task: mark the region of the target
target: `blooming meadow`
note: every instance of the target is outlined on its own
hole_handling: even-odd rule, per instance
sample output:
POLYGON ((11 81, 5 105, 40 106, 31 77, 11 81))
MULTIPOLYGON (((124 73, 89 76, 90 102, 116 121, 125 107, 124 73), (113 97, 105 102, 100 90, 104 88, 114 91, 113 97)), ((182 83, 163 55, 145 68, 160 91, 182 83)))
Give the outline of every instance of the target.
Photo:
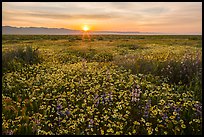
POLYGON ((82 43, 79 36, 3 36, 3 60, 2 93, 2 134, 17 135, 93 135, 198 135, 202 134, 202 103, 201 92, 202 63, 201 52, 202 48, 197 45, 201 40, 199 36, 127 36, 111 36, 93 36, 91 41, 82 43), (13 44, 16 46, 32 46, 32 48, 26 48, 20 52, 14 52, 13 44), (9 59, 8 55, 14 57, 9 59))

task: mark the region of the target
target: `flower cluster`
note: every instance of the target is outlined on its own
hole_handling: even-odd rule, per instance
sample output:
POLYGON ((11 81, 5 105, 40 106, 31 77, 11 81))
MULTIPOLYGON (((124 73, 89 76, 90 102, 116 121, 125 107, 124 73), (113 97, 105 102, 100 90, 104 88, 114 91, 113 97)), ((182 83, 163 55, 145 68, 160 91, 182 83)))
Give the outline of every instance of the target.
POLYGON ((142 93, 141 89, 138 87, 140 87, 138 84, 134 90, 133 88, 131 94, 132 98, 132 102, 136 102, 141 100, 139 99, 140 97, 141 92, 142 93))
MULTIPOLYGON (((103 36, 104 40, 95 45, 93 52, 95 57, 99 51, 104 53, 105 47, 100 45, 105 45, 111 41, 108 40, 116 40, 116 42, 112 41, 113 46, 107 46, 106 52, 113 53, 117 59, 118 56, 126 56, 126 65, 136 72, 135 74, 126 68, 122 68, 114 64, 115 62, 95 62, 90 61, 92 55, 88 56, 78 57, 78 51, 82 51, 86 52, 86 46, 77 46, 79 41, 71 42, 67 45, 67 41, 65 36, 10 36, 7 38, 23 38, 32 41, 32 38, 41 39, 40 41, 33 40, 35 45, 45 45, 39 50, 45 60, 42 63, 25 66, 3 74, 2 79, 2 134, 13 135, 19 135, 23 134, 28 135, 124 135, 202 135, 202 102, 197 99, 199 86, 195 86, 191 83, 191 88, 185 87, 181 84, 169 83, 168 77, 161 77, 149 74, 149 72, 157 72, 166 66, 171 73, 171 76, 177 76, 177 66, 173 72, 172 66, 181 61, 185 49, 181 46, 171 46, 161 45, 164 41, 168 44, 172 44, 169 39, 164 39, 170 37, 175 40, 174 36, 150 36, 152 39, 143 40, 146 36, 103 36), (146 48, 135 48, 134 50, 121 47, 115 48, 118 41, 123 42, 125 38, 129 40, 124 42, 133 42, 133 44, 139 42, 140 47, 148 47, 146 48), (171 59, 173 60, 172 64, 167 62, 171 59), (66 53, 73 50, 72 54, 66 53), (135 57, 140 55, 140 60, 135 57), (160 64, 156 61, 164 62, 160 64), (142 71, 144 74, 137 73, 142 71), (50 41, 50 37, 54 39, 50 41), (166 55, 169 50, 170 52, 166 55)), ((192 62, 188 62, 192 56, 196 67, 200 69, 201 53, 198 54, 186 54, 183 66, 187 67, 186 72, 193 69, 186 64, 192 65, 192 62)), ((188 46, 189 52, 198 48, 188 46)), ((2 49, 8 48, 9 39, 7 45, 2 49)), ((26 42, 22 40, 19 45, 26 42)), ((192 81, 199 80, 195 77, 192 81)), ((195 42, 199 40, 188 40, 195 42)))

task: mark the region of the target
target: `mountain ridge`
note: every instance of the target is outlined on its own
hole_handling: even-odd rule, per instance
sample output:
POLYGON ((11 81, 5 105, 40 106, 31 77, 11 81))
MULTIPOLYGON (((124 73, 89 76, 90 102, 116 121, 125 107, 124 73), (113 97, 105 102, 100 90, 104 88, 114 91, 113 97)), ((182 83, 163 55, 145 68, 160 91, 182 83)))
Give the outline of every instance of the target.
MULTIPOLYGON (((6 26, 2 26, 2 34, 31 34, 29 35, 36 34, 43 34, 54 35, 77 34, 81 34, 83 33, 82 30, 76 30, 61 28, 54 28, 38 27, 22 27, 6 26)), ((129 32, 125 31, 127 32, 117 31, 92 31, 89 33, 97 33, 95 34, 100 33, 125 33, 123 34, 128 33, 141 33, 136 31, 134 32, 129 32)))

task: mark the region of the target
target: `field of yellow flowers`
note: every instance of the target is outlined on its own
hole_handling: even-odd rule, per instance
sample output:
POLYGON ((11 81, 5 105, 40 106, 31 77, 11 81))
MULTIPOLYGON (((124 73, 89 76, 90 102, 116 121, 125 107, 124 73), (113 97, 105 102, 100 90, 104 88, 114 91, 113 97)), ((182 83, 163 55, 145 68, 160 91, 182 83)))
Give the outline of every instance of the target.
POLYGON ((2 134, 13 135, 102 135, 202 135, 202 36, 129 36, 99 35, 92 36, 91 40, 82 40, 80 36, 59 36, 37 35, 3 35, 2 48, 2 134))

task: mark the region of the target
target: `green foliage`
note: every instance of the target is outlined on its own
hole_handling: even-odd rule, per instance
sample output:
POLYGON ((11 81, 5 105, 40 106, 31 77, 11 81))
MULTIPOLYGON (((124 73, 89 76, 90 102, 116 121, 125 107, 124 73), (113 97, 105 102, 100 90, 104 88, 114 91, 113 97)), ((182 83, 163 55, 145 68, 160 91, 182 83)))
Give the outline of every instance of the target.
POLYGON ((113 55, 111 53, 107 53, 101 52, 103 53, 98 53, 93 49, 90 50, 86 52, 74 51, 72 51, 66 52, 66 55, 61 57, 60 60, 64 63, 70 62, 71 63, 75 63, 79 61, 86 60, 88 62, 109 62, 113 60, 113 55))
POLYGON ((127 44, 129 43, 125 44, 118 45, 118 47, 126 47, 131 50, 143 49, 144 47, 134 44, 127 44))
POLYGON ((15 47, 14 49, 9 51, 3 52, 2 57, 2 66, 3 72, 8 71, 13 71, 17 69, 17 68, 21 68, 21 66, 29 64, 35 64, 40 62, 40 58, 38 50, 38 48, 34 49, 30 46, 25 46, 27 47, 15 47))
POLYGON ((174 57, 167 57, 160 60, 156 56, 156 54, 150 57, 152 58, 146 58, 142 55, 138 55, 134 56, 130 55, 126 55, 126 56, 122 55, 114 59, 114 63, 126 69, 130 69, 134 75, 135 74, 139 73, 146 74, 151 74, 157 76, 166 77, 168 78, 168 82, 173 84, 177 84, 181 82, 189 88, 195 91, 194 95, 194 97, 195 95, 197 100, 201 101, 202 85, 201 83, 202 79, 202 64, 201 55, 200 51, 196 51, 193 55, 190 51, 188 51, 181 57, 176 58, 174 57))

